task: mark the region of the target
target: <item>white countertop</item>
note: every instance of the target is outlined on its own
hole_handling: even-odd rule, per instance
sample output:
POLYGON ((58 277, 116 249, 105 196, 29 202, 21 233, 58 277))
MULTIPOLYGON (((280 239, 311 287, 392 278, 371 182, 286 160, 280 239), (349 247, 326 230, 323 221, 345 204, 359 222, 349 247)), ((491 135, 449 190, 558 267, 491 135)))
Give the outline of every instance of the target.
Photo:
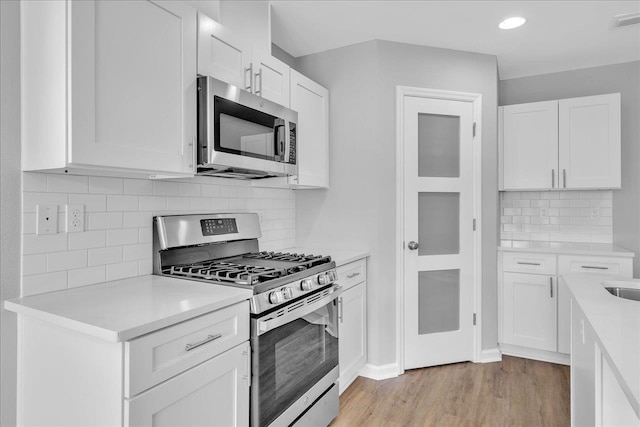
POLYGON ((498 246, 498 251, 515 252, 544 253, 558 254, 579 255, 604 256, 612 256, 633 258, 635 253, 618 246, 610 244, 586 243, 572 243, 570 248, 517 248, 502 246, 498 246))
POLYGON ((336 262, 336 266, 338 267, 357 260, 365 258, 370 256, 370 252, 365 250, 351 250, 347 251, 341 250, 336 250, 329 248, 320 248, 298 247, 294 247, 281 250, 283 252, 300 253, 318 255, 327 255, 331 256, 332 260, 336 262))
POLYGON ((619 298, 608 293, 601 282, 613 280, 633 281, 633 287, 640 288, 640 279, 631 279, 614 276, 605 276, 589 274, 569 274, 561 276, 594 330, 600 347, 610 363, 615 375, 636 413, 640 418, 640 302, 619 298))
POLYGON ((249 299, 253 295, 250 290, 153 275, 144 276, 19 298, 5 301, 5 309, 36 318, 113 342, 125 341, 167 326, 249 299))

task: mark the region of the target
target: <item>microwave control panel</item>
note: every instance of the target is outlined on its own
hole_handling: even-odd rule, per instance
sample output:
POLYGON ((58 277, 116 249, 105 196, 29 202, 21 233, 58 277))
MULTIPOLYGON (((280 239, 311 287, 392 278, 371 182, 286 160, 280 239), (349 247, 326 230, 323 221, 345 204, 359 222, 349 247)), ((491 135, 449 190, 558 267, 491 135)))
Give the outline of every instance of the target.
POLYGON ((290 136, 290 148, 289 159, 288 163, 292 164, 296 164, 296 146, 297 148, 296 141, 296 124, 290 122, 290 132, 289 130, 290 136))

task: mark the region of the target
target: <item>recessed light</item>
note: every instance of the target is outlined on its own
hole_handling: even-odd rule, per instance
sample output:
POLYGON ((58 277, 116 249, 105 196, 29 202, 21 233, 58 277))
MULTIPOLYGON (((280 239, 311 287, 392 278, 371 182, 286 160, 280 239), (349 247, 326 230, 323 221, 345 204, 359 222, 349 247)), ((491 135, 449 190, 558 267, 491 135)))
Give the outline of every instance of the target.
POLYGON ((512 17, 504 20, 499 24, 499 28, 504 30, 513 29, 522 26, 526 21, 526 19, 521 17, 512 17))

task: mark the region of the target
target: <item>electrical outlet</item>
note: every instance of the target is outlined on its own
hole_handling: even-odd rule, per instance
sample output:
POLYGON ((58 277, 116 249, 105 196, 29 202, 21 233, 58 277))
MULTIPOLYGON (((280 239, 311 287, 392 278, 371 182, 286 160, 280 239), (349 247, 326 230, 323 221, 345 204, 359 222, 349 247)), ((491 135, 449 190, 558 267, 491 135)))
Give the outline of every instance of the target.
POLYGON ((594 208, 591 208, 591 212, 590 215, 591 219, 596 220, 600 218, 600 208, 596 207, 592 207, 594 208))
POLYGON ((548 218, 549 214, 548 207, 544 206, 541 206, 540 209, 540 217, 543 218, 548 218))
POLYGON ((57 234, 58 228, 58 205, 37 205, 37 218, 36 235, 46 235, 57 234))
POLYGON ((80 232, 84 231, 84 205, 66 205, 66 232, 80 232))

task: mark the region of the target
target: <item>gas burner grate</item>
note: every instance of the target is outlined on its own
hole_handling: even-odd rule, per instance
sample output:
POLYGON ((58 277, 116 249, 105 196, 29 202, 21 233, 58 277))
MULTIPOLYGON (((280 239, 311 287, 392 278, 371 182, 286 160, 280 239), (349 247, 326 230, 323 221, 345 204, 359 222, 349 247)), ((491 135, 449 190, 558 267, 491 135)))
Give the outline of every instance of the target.
POLYGON ((259 266, 243 265, 226 262, 217 262, 212 262, 195 264, 171 266, 162 270, 164 274, 217 281, 246 285, 253 285, 280 277, 284 276, 288 273, 286 269, 279 269, 259 266))

